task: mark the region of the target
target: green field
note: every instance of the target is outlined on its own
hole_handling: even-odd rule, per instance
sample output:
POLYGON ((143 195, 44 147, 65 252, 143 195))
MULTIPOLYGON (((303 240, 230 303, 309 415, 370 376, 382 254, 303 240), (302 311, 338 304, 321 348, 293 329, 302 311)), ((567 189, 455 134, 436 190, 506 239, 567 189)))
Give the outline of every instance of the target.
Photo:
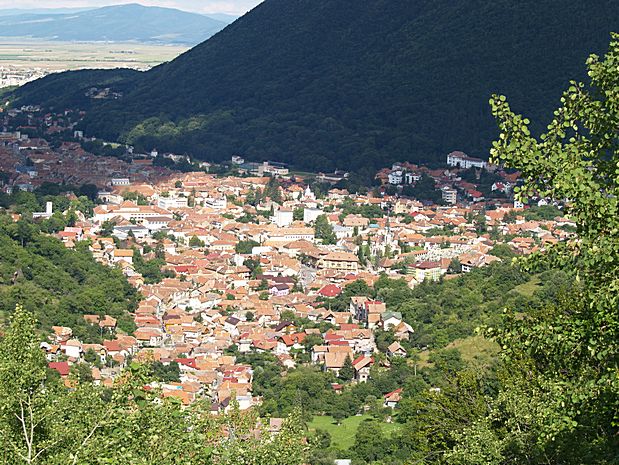
POLYGON ((539 289, 541 284, 540 278, 537 276, 533 276, 530 281, 516 286, 514 290, 527 297, 531 297, 535 291, 539 289))
MULTIPOLYGON (((353 446, 356 433, 362 421, 373 418, 369 415, 360 415, 347 418, 338 425, 332 417, 328 416, 315 416, 308 426, 310 430, 314 430, 319 429, 327 431, 331 436, 331 445, 339 449, 348 449, 353 446)), ((383 433, 388 436, 399 429, 400 425, 396 423, 382 423, 383 433)))
MULTIPOLYGON (((488 363, 491 359, 495 357, 499 350, 498 344, 481 336, 476 336, 478 335, 456 340, 446 346, 447 349, 455 348, 459 350, 463 360, 470 363, 475 362, 483 363, 488 363)), ((419 361, 418 366, 423 367, 429 365, 428 359, 430 352, 428 351, 419 352, 419 361)))

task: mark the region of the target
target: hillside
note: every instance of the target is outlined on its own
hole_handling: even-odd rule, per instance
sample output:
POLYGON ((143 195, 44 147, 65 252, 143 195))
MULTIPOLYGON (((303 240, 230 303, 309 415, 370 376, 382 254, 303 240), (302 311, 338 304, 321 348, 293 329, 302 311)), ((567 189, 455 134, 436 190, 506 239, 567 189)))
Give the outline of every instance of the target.
POLYGON ((7 224, 4 217, 0 217, 0 315, 4 321, 18 302, 35 315, 45 331, 49 331, 54 324, 73 328, 75 336, 88 342, 98 342, 100 338, 99 330, 88 324, 82 316, 86 314, 107 314, 119 319, 119 328, 130 331, 135 328, 128 311, 133 310, 136 300, 135 292, 120 272, 95 262, 86 246, 81 246, 75 251, 66 249, 59 240, 40 234, 33 226, 28 232, 28 236, 22 246, 23 232, 29 227, 23 223, 7 224))
POLYGON ((136 4, 127 4, 61 14, 55 11, 44 13, 9 15, 0 17, 0 37, 27 37, 50 40, 73 41, 101 41, 124 42, 130 41, 145 42, 195 44, 207 39, 225 27, 228 23, 210 17, 169 8, 147 7, 136 4))
MULTIPOLYGON (((483 157, 497 131, 489 112, 488 98, 494 91, 507 95, 516 110, 526 109, 532 120, 544 119, 556 103, 569 78, 583 78, 583 64, 589 53, 606 51, 610 31, 619 28, 619 4, 611 0, 594 0, 587 2, 520 1, 376 0, 361 2, 350 0, 267 0, 221 32, 173 61, 134 78, 121 99, 94 103, 83 125, 87 134, 130 142, 138 147, 191 153, 203 159, 222 160, 237 152, 253 160, 268 159, 289 162, 302 169, 335 169, 371 170, 397 160, 436 162, 451 150, 458 149, 483 157)), ((47 103, 40 89, 46 79, 23 87, 16 94, 22 103, 47 103)), ((66 95, 54 96, 55 105, 63 104, 66 95)))

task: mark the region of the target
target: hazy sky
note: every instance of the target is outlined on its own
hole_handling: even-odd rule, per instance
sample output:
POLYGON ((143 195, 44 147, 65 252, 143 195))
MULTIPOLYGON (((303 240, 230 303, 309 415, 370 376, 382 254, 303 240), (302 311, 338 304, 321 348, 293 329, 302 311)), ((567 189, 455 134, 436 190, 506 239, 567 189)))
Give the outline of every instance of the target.
POLYGON ((132 3, 140 3, 144 5, 178 8, 183 10, 204 13, 216 13, 243 14, 261 2, 263 0, 0 0, 0 9, 5 8, 36 8, 85 7, 97 7, 115 4, 132 3))

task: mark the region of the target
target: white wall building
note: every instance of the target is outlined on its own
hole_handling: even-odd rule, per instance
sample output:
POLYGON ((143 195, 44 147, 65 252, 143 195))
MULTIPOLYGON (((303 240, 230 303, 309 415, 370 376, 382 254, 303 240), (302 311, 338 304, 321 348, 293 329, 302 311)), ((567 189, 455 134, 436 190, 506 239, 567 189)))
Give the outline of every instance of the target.
POLYGON ((389 184, 396 185, 402 184, 403 180, 403 173, 400 169, 396 171, 392 171, 388 176, 388 180, 389 184))
POLYGON ((219 210, 225 210, 227 207, 227 201, 226 197, 215 198, 213 197, 208 197, 204 199, 204 205, 210 208, 216 209, 219 210))
POLYGON ((281 208, 275 212, 273 218, 273 222, 279 227, 286 227, 292 224, 293 220, 293 210, 291 209, 281 208))
POLYGON ((447 203, 454 204, 457 202, 457 192, 455 189, 447 187, 442 187, 444 188, 441 188, 442 199, 447 203))
POLYGON ((157 203, 158 207, 163 208, 167 210, 181 208, 188 208, 188 199, 185 197, 160 197, 157 203))
POLYGON ((304 210, 303 219, 304 223, 311 223, 315 221, 319 216, 323 214, 322 210, 318 208, 305 208, 304 210))
POLYGON ((447 163, 449 166, 460 167, 458 168, 468 169, 473 167, 487 169, 488 167, 488 163, 481 159, 470 157, 463 152, 458 151, 454 151, 447 155, 447 163))

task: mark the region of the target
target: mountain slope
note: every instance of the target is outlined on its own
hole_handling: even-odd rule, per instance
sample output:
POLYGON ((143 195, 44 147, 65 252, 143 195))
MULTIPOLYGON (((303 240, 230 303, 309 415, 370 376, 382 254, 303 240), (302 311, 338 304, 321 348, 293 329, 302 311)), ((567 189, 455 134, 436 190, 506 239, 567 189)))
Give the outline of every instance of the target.
POLYGON ((54 12, 47 14, 28 14, 0 17, 0 36, 9 37, 28 37, 68 41, 129 41, 196 44, 210 37, 225 27, 227 23, 206 16, 168 8, 147 7, 136 4, 129 4, 106 7, 68 14, 58 14, 54 12))
MULTIPOLYGON (((175 59, 135 78, 122 99, 94 104, 82 126, 87 133, 107 138, 120 138, 143 148, 187 152, 212 161, 227 158, 233 153, 243 153, 249 159, 269 159, 290 162, 301 168, 325 169, 342 168, 360 170, 384 166, 395 160, 428 161, 442 159, 449 150, 460 149, 483 157, 497 131, 486 102, 493 91, 506 94, 516 109, 526 108, 533 119, 550 114, 569 78, 582 78, 583 63, 590 52, 604 52, 612 30, 619 30, 619 3, 611 0, 576 1, 528 0, 519 1, 451 0, 267 0, 214 37, 175 59)), ((26 103, 39 84, 33 82, 16 94, 26 103)))

